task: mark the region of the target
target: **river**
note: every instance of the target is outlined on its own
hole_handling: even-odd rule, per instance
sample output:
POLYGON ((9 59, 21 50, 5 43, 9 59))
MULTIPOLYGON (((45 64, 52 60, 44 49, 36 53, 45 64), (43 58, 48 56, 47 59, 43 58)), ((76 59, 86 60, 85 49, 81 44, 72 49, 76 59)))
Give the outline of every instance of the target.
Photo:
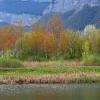
POLYGON ((0 85, 0 100, 100 100, 100 84, 80 84, 60 85, 57 84, 53 85, 47 85, 49 84, 43 85, 39 85, 33 84, 35 85, 29 84, 27 85, 0 85))

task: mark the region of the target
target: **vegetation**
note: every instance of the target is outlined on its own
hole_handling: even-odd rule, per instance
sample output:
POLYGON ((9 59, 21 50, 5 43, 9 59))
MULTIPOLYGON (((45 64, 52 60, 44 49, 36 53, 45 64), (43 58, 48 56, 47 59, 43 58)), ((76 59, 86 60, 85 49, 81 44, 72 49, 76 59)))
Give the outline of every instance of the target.
POLYGON ((56 16, 54 16, 50 18, 49 17, 48 21, 41 21, 38 23, 34 24, 28 32, 23 31, 24 29, 24 24, 22 21, 17 25, 19 26, 10 25, 2 27, 0 27, 0 69, 1 67, 0 71, 0 83, 8 83, 14 81, 14 83, 25 83, 23 82, 29 83, 33 83, 37 82, 39 83, 44 82, 51 83, 55 82, 55 83, 80 82, 100 82, 100 33, 100 29, 98 29, 93 25, 87 25, 85 29, 82 31, 77 31, 66 29, 65 29, 60 17, 56 16), (24 61, 28 62, 29 63, 37 61, 59 61, 64 61, 69 62, 72 60, 76 62, 74 67, 72 65, 68 64, 68 65, 60 63, 59 67, 55 64, 50 65, 50 67, 40 66, 33 68, 27 68, 27 66, 31 67, 30 64, 24 67, 23 65, 24 61), (82 67, 75 67, 76 66, 84 66, 82 67), (78 65, 77 63, 78 60, 78 65), (67 66, 69 65, 70 67, 67 66), (29 77, 31 78, 26 78, 29 77))
MULTIPOLYGON (((17 42, 17 48, 19 52, 18 53, 20 56, 17 57, 24 59, 23 60, 43 61, 52 60, 61 60, 76 59, 83 60, 88 59, 91 55, 98 59, 99 58, 100 54, 100 33, 99 35, 100 30, 95 28, 95 27, 91 25, 87 26, 86 27, 83 32, 78 32, 70 30, 64 30, 64 29, 60 21, 56 24, 58 25, 61 24, 61 29, 51 25, 53 24, 54 25, 55 25, 57 20, 52 19, 53 20, 51 24, 51 19, 50 20, 49 25, 46 25, 45 27, 45 31, 44 29, 40 27, 41 26, 41 22, 40 25, 39 27, 37 24, 36 30, 35 28, 33 32, 33 30, 28 33, 24 34, 21 38, 20 40, 16 40, 21 42, 17 42), (51 27, 51 26, 55 29, 53 31, 51 27), (54 24, 53 23, 54 20, 54 24), (46 27, 47 26, 49 27, 46 27)), ((96 64, 96 58, 95 61, 96 65, 98 65, 100 64, 98 60, 96 64)), ((91 63, 89 62, 90 65, 93 65, 94 61, 93 63, 91 59, 91 63)), ((93 57, 92 58, 93 60, 93 57)))
POLYGON ((92 65, 90 66, 95 65, 99 65, 100 67, 100 57, 99 56, 89 55, 88 57, 84 57, 82 63, 85 65, 92 65))
POLYGON ((97 29, 95 26, 91 25, 86 26, 86 27, 83 32, 79 32, 65 29, 61 19, 57 16, 54 16, 50 18, 49 17, 48 21, 41 21, 41 22, 36 24, 31 27, 30 31, 26 32, 23 31, 24 22, 21 21, 18 25, 19 26, 14 26, 10 25, 5 27, 1 27, 0 32, 0 44, 1 42, 0 49, 1 53, 6 51, 9 49, 10 49, 15 57, 16 58, 23 60, 43 61, 52 60, 57 60, 61 59, 65 60, 72 59, 83 59, 88 57, 86 56, 94 55, 92 56, 98 57, 100 54, 100 29, 97 29))
POLYGON ((5 52, 1 55, 0 60, 0 67, 5 68, 13 68, 22 67, 21 61, 17 59, 15 59, 11 53, 11 51, 9 50, 5 52))
POLYGON ((31 74, 35 75, 33 74, 38 75, 54 74, 69 73, 78 73, 82 72, 87 73, 85 72, 90 73, 92 72, 93 74, 93 72, 96 73, 96 72, 99 73, 100 73, 100 67, 98 66, 91 66, 93 67, 90 66, 86 67, 88 66, 84 66, 80 67, 82 66, 78 67, 70 66, 65 67, 67 66, 63 66, 61 67, 43 67, 29 68, 21 68, 13 69, 15 68, 5 69, 0 69, 0 75, 5 75, 3 76, 9 75, 9 76, 13 74, 14 75, 18 75, 16 74, 23 75, 33 75, 31 74))
POLYGON ((91 83, 96 82, 100 82, 100 68, 99 66, 89 67, 86 66, 82 67, 73 67, 69 66, 69 67, 64 66, 62 67, 49 67, 45 68, 45 67, 28 68, 12 69, 13 68, 9 69, 0 69, 0 84, 7 84, 11 83, 15 84, 32 83, 74 83, 72 82, 77 83, 87 83, 87 82, 91 83))

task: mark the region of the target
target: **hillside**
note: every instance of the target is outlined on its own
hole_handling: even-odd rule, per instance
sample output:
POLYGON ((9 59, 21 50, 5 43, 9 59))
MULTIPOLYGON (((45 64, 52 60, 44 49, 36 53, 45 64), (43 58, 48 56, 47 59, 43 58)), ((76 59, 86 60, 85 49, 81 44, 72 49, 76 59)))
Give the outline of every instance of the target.
POLYGON ((100 6, 91 7, 87 5, 85 6, 80 10, 78 11, 74 11, 73 14, 72 12, 70 16, 66 15, 70 12, 66 12, 63 16, 64 22, 66 28, 70 28, 78 30, 83 30, 84 29, 86 25, 91 24, 93 24, 97 26, 98 27, 100 27, 100 6))

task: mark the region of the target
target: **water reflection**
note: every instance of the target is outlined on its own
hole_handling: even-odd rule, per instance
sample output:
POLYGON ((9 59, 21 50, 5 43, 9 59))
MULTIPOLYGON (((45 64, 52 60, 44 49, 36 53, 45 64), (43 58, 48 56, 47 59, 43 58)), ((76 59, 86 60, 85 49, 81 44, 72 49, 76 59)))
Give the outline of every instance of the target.
POLYGON ((72 85, 1 85, 0 88, 0 100, 100 100, 100 84, 76 84, 72 85))

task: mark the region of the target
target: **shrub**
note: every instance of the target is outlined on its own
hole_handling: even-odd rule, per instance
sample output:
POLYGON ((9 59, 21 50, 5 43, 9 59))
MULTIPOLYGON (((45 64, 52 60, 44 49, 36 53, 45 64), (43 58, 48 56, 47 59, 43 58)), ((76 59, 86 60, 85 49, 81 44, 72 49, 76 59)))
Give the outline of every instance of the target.
POLYGON ((5 68, 14 68, 21 67, 22 66, 21 62, 17 59, 10 59, 0 58, 0 67, 5 68))
POLYGON ((60 55, 53 55, 55 56, 51 56, 50 59, 51 61, 55 61, 64 60, 64 56, 60 55))
POLYGON ((91 55, 86 56, 88 57, 83 57, 83 59, 82 64, 85 65, 94 65, 99 66, 100 64, 100 57, 99 56, 91 55))
POLYGON ((0 60, 0 67, 5 68, 11 68, 14 67, 12 68, 21 67, 22 66, 21 62, 19 61, 21 60, 15 59, 10 50, 8 50, 6 51, 1 55, 0 60))
POLYGON ((29 51, 27 40, 26 40, 23 38, 25 37, 19 39, 19 41, 18 39, 16 43, 17 51, 17 55, 16 55, 18 59, 23 60, 27 59, 27 58, 33 54, 30 53, 30 49, 29 51))

